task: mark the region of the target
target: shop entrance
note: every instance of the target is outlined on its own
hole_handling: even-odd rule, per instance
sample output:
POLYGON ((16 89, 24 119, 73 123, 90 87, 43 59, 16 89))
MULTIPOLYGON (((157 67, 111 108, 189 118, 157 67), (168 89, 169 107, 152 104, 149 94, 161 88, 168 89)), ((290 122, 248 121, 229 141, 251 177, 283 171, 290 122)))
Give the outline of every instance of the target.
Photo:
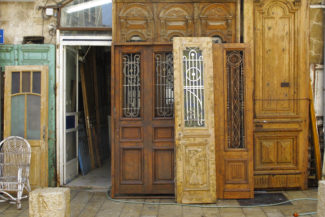
POLYGON ((111 58, 111 50, 110 46, 100 46, 93 43, 88 44, 78 42, 82 45, 63 45, 60 50, 60 58, 61 74, 57 75, 58 81, 60 85, 57 96, 57 107, 58 147, 58 159, 59 167, 58 176, 60 185, 63 185, 74 188, 83 188, 101 190, 106 190, 111 186, 110 157, 110 116, 111 112, 110 87, 111 66, 110 62, 111 58))

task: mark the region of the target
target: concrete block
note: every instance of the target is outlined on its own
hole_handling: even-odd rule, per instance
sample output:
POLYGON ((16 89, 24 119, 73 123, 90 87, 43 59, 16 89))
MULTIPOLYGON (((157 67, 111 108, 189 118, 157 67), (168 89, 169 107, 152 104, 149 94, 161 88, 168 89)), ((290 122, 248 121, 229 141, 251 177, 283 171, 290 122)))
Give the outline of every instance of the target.
POLYGON ((317 217, 325 217, 325 181, 323 180, 321 181, 319 181, 318 193, 318 197, 317 212, 317 217))
POLYGON ((70 188, 40 188, 32 191, 29 195, 29 217, 70 217, 70 188))

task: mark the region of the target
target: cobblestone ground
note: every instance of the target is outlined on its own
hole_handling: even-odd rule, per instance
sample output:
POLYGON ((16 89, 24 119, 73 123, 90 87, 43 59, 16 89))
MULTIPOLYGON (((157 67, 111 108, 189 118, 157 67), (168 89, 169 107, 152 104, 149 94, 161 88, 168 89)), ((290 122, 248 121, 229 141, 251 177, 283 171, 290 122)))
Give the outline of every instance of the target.
MULTIPOLYGON (((292 217, 294 213, 304 213, 316 211, 317 207, 317 201, 298 201, 292 202, 292 205, 285 205, 269 207, 243 208, 206 208, 175 205, 164 205, 160 203, 174 203, 174 200, 170 199, 145 199, 127 200, 125 201, 148 202, 158 203, 156 205, 124 203, 116 202, 107 199, 106 194, 102 192, 97 192, 81 191, 71 190, 71 216, 74 217, 292 217)), ((0 216, 11 217, 21 217, 28 216, 28 200, 24 200, 22 206, 22 210, 17 210, 15 205, 4 203, 0 203, 0 216)), ((288 199, 305 198, 317 198, 317 189, 311 189, 304 191, 289 191, 281 192, 286 195, 288 199)), ((239 205, 236 200, 219 200, 216 205, 239 205)), ((305 215, 308 216, 317 216, 315 215, 305 215)))

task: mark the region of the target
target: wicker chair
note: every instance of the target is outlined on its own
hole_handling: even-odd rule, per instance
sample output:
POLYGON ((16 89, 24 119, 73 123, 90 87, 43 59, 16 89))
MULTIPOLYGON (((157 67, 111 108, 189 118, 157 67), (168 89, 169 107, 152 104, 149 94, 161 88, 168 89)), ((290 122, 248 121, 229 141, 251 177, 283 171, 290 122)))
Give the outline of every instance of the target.
POLYGON ((15 136, 10 136, 3 140, 0 144, 0 202, 8 201, 11 203, 17 204, 17 208, 21 210, 21 199, 27 198, 27 195, 22 195, 25 188, 29 193, 31 189, 29 182, 29 170, 31 154, 31 149, 30 145, 27 140, 23 138, 15 136))

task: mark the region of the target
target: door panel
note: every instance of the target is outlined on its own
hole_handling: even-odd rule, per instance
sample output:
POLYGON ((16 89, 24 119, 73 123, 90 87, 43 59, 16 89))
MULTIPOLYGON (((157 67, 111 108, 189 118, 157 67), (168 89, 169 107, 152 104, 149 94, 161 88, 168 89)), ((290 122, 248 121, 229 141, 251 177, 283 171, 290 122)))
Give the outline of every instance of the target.
POLYGON ((65 110, 65 132, 64 159, 64 183, 62 184, 66 184, 78 175, 79 171, 78 160, 78 52, 73 48, 65 46, 64 50, 65 66, 65 73, 66 77, 65 82, 65 103, 66 101, 65 110))
POLYGON ((115 71, 114 106, 114 129, 115 133, 112 163, 114 172, 113 187, 113 196, 119 196, 125 194, 173 194, 174 190, 173 157, 174 149, 173 126, 173 71, 171 46, 116 46, 114 51, 115 71))
POLYGON ((217 186, 218 198, 223 198, 227 199, 236 198, 251 198, 254 196, 253 173, 253 136, 252 132, 253 128, 252 97, 252 77, 250 49, 246 44, 213 44, 214 55, 215 95, 215 126, 216 140, 217 178, 217 186))
POLYGON ((269 1, 269 3, 255 11, 256 19, 255 17, 256 25, 255 37, 256 49, 256 69, 260 72, 256 74, 256 113, 257 117, 264 116, 293 116, 297 115, 298 109, 298 101, 292 100, 297 98, 298 94, 297 87, 297 82, 298 76, 296 68, 296 60, 297 48, 295 45, 298 39, 298 31, 295 31, 298 19, 298 14, 296 8, 288 1, 286 3, 275 1, 269 1))
POLYGON ((253 17, 254 28, 253 28, 255 60, 254 59, 255 69, 254 99, 255 103, 254 112, 254 138, 254 165, 255 187, 261 188, 299 187, 307 188, 308 145, 309 95, 309 82, 308 43, 309 17, 308 1, 303 0, 299 3, 289 0, 280 1, 274 0, 267 0, 262 2, 254 2, 253 17))
POLYGON ((32 187, 47 186, 48 180, 48 146, 47 142, 48 120, 48 66, 6 66, 5 95, 4 102, 5 106, 4 111, 4 137, 13 136, 21 136, 28 140, 31 146, 32 150, 30 170, 30 183, 32 187))
POLYGON ((173 42, 174 66, 175 71, 174 75, 175 89, 175 128, 176 150, 176 198, 178 203, 211 203, 216 201, 216 168, 215 153, 214 118, 214 103, 210 103, 214 101, 213 80, 212 43, 212 38, 175 38, 173 42))

